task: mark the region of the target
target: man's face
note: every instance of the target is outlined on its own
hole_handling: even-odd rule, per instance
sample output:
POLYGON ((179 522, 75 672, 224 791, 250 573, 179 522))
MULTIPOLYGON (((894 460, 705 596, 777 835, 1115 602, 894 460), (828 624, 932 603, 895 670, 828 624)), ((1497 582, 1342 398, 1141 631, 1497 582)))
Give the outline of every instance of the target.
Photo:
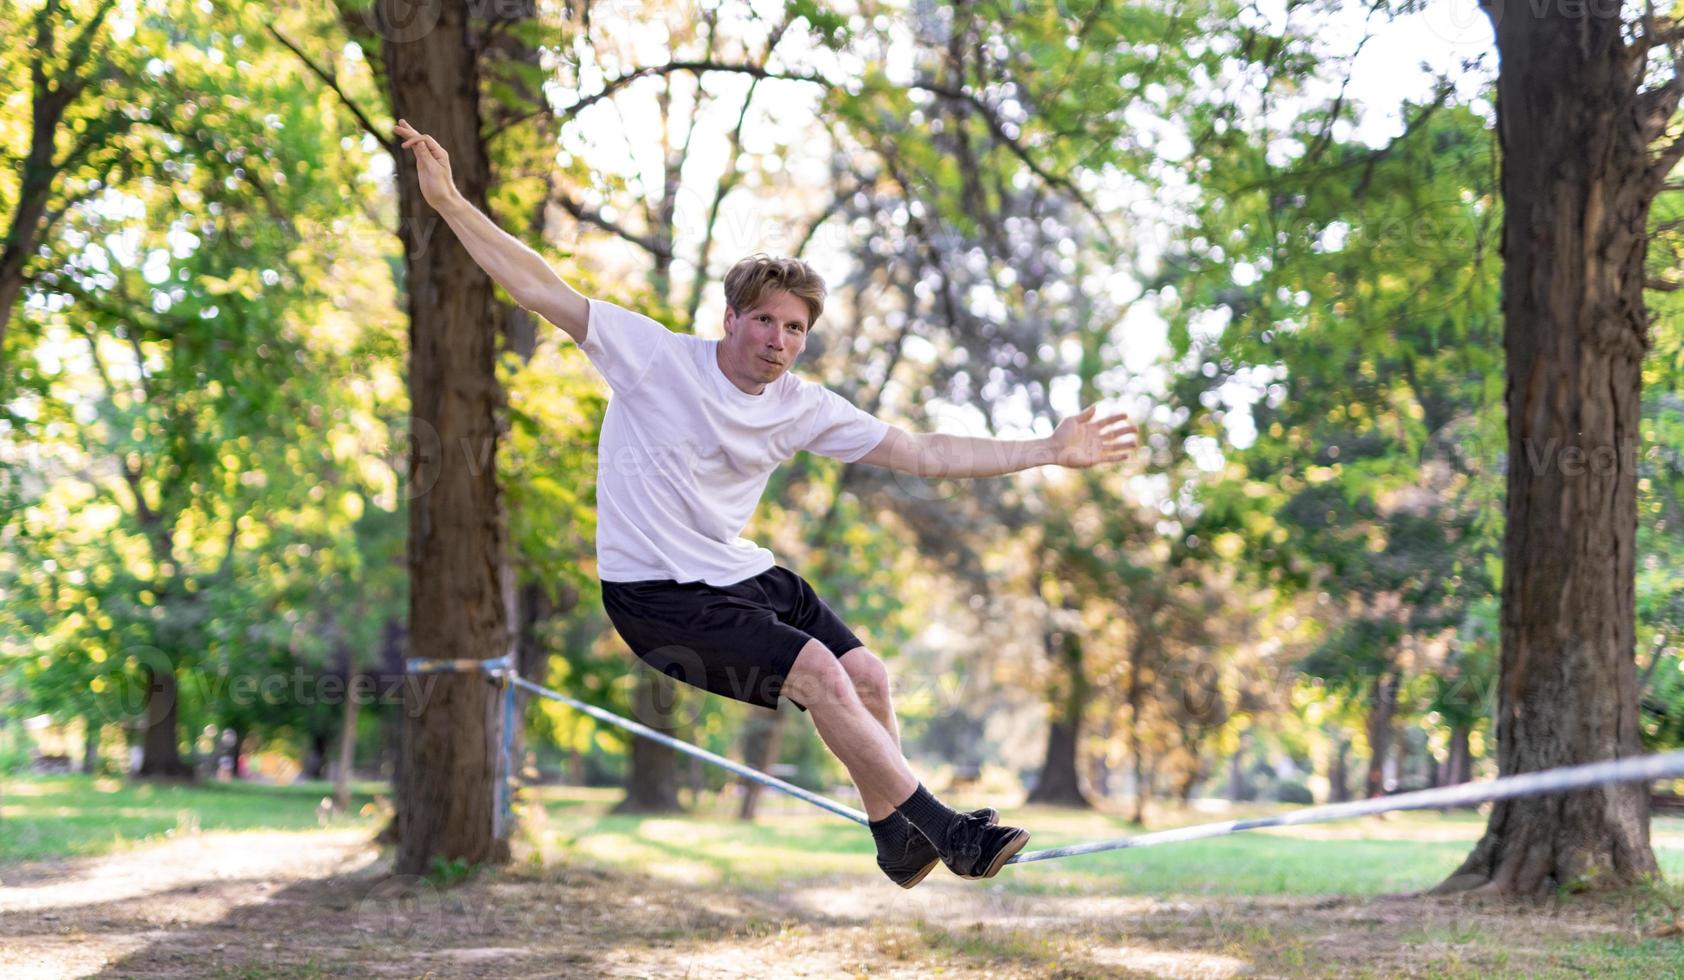
POLYGON ((727 335, 727 343, 740 370, 762 384, 769 383, 791 368, 805 346, 810 325, 808 308, 805 302, 787 291, 771 289, 765 291, 752 308, 742 311, 726 310, 724 329, 727 335))

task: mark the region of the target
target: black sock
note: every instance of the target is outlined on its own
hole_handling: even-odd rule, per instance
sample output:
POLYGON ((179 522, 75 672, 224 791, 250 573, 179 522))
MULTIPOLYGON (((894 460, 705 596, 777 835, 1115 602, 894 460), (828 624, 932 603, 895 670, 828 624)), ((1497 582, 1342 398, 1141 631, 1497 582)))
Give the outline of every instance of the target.
POLYGON ((940 802, 920 783, 909 798, 896 806, 897 810, 931 841, 940 847, 951 824, 960 817, 957 813, 940 802))
POLYGON ((887 857, 899 858, 904 852, 909 835, 917 832, 904 815, 897 811, 893 811, 880 821, 871 821, 868 825, 876 843, 879 855, 887 857))

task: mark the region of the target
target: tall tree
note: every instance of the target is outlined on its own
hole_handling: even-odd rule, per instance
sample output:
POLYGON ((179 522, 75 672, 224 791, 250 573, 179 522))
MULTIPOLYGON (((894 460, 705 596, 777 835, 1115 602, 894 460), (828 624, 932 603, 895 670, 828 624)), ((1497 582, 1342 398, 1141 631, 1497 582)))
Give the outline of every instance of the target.
MULTIPOLYGON (((1632 23, 1610 10, 1547 4, 1511 17, 1490 6, 1500 61, 1496 118, 1502 151, 1504 348, 1507 359, 1508 465, 1497 733, 1499 771, 1505 775, 1639 754, 1642 750, 1635 656, 1636 455, 1639 442, 1643 361, 1650 344, 1645 269, 1650 208, 1684 152, 1675 124, 1684 84, 1677 48, 1684 25, 1647 16, 1632 23), (1650 57, 1669 44, 1671 56, 1652 66, 1650 57)), ((1545 898, 1561 889, 1617 887, 1658 871, 1649 836, 1649 789, 1622 783, 1574 793, 1496 802, 1480 843, 1440 891, 1472 890, 1545 898)))
MULTIPOLYGON (((495 372, 498 318, 491 280, 422 198, 416 169, 406 163, 397 167, 400 226, 403 232, 405 303, 410 321, 411 475, 421 490, 410 497, 410 656, 431 660, 488 659, 506 654, 510 647, 503 572, 506 538, 497 479, 498 412, 502 399, 495 372)), ((427 702, 408 704, 398 786, 398 874, 424 873, 435 859, 460 859, 474 864, 508 859, 507 827, 499 836, 494 802, 501 731, 498 692, 477 671, 440 674, 427 702)), ((459 192, 476 208, 486 210, 490 170, 482 123, 482 62, 493 34, 471 4, 454 0, 425 8, 436 20, 425 30, 404 0, 376 0, 371 12, 381 37, 380 60, 392 114, 434 137, 447 150, 459 192)))

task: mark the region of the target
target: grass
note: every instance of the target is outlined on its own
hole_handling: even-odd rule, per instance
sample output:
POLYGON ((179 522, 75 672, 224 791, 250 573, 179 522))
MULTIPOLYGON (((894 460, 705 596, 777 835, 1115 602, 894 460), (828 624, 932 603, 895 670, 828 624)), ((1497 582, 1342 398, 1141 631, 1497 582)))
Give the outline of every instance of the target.
MULTIPOLYGON (((1482 814, 1426 811, 1327 825, 1335 830, 1318 833, 1317 828, 1269 830, 1149 848, 1126 849, 1016 866, 996 882, 1013 893, 1211 896, 1365 896, 1423 890, 1446 878, 1467 854, 1485 826, 1482 814)), ((539 791, 557 851, 572 851, 599 862, 695 883, 711 882, 755 888, 871 870, 872 841, 861 828, 820 813, 781 810, 745 825, 716 805, 682 817, 621 816, 605 812, 619 793, 550 786, 539 791)), ((1122 819, 1099 814, 1031 807, 1004 810, 1002 820, 1032 829, 1031 850, 1139 833, 1122 819)), ((1657 857, 1668 879, 1684 879, 1684 818, 1656 818, 1657 857)), ((1153 823, 1151 830, 1269 812, 1264 808, 1241 807, 1219 816, 1178 812, 1153 823)))
POLYGON ((351 815, 320 820, 317 807, 333 790, 330 782, 300 781, 285 787, 259 784, 206 782, 192 784, 133 782, 76 775, 7 778, 0 789, 0 862, 100 854, 195 830, 312 829, 322 826, 377 825, 380 810, 375 797, 390 794, 386 783, 353 783, 351 815))
MULTIPOLYGON (((728 801, 708 798, 689 815, 643 817, 610 813, 619 791, 545 786, 529 793, 522 865, 459 885, 469 908, 508 887, 520 909, 554 905, 555 878, 602 868, 605 899, 633 881, 654 902, 666 888, 676 908, 743 899, 761 911, 735 921, 730 937, 709 936, 672 911, 634 932, 623 915, 603 925, 598 942, 636 954, 746 943, 763 951, 788 945, 856 944, 861 966, 901 963, 914 970, 949 957, 956 966, 990 964, 1012 975, 1090 975, 1095 963, 1159 972, 1198 972, 1198 964, 1238 963, 1267 975, 1468 977, 1549 976, 1684 977, 1684 938, 1648 938, 1656 926, 1684 916, 1684 888, 1667 882, 1638 889, 1609 905, 1594 897, 1553 912, 1458 911, 1379 897, 1425 889, 1449 875, 1485 827, 1481 814, 1418 812, 1082 856, 1014 867, 980 887, 982 921, 958 923, 901 903, 850 932, 790 910, 792 896, 850 892, 870 907, 901 901, 901 894, 875 880, 870 837, 862 828, 787 800, 771 800, 753 825, 735 820, 728 801)), ((326 784, 150 784, 54 775, 6 781, 0 837, 0 862, 101 853, 195 830, 315 829, 326 784)), ((1033 829, 1032 849, 1132 834, 1136 831, 1116 816, 1041 808, 1005 809, 1002 818, 1033 829)), ((1657 818, 1653 823, 1656 854, 1670 883, 1684 879, 1684 818, 1657 818)), ((337 962, 267 963, 259 957, 216 976, 293 977, 332 975, 347 964, 337 962)), ((375 801, 384 784, 357 785, 355 816, 327 819, 327 826, 379 828, 387 811, 375 801)), ((1256 815, 1266 807, 1238 807, 1220 814, 1174 812, 1155 815, 1151 829, 1256 815)), ((476 945, 521 945, 503 938, 474 937, 476 945)))

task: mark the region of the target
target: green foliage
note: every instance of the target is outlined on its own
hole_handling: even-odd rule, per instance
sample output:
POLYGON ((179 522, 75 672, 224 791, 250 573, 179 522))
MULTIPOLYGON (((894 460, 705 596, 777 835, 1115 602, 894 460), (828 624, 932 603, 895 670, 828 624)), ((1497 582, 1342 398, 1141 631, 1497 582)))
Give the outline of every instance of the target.
POLYGON ((163 9, 147 9, 135 23, 136 41, 161 55, 124 96, 146 100, 128 131, 125 180, 70 214, 43 251, 23 319, 43 342, 23 364, 36 394, 20 398, 29 420, 10 434, 52 459, 46 486, 6 473, 19 500, 11 524, 20 544, 0 570, 12 597, 0 613, 8 638, 0 654, 21 670, 34 712, 132 724, 144 717, 143 672, 148 667, 180 674, 183 727, 193 731, 212 721, 317 731, 328 723, 320 700, 254 711, 227 696, 231 681, 302 668, 314 675, 337 649, 362 649, 402 598, 401 577, 389 570, 403 545, 375 513, 381 475, 360 469, 358 435, 379 410, 367 383, 335 380, 378 365, 369 358, 396 352, 363 332, 391 318, 356 319, 379 293, 370 277, 368 218, 343 212, 368 160, 342 137, 287 51, 268 44, 254 7, 202 11, 183 5, 165 30, 163 9))

